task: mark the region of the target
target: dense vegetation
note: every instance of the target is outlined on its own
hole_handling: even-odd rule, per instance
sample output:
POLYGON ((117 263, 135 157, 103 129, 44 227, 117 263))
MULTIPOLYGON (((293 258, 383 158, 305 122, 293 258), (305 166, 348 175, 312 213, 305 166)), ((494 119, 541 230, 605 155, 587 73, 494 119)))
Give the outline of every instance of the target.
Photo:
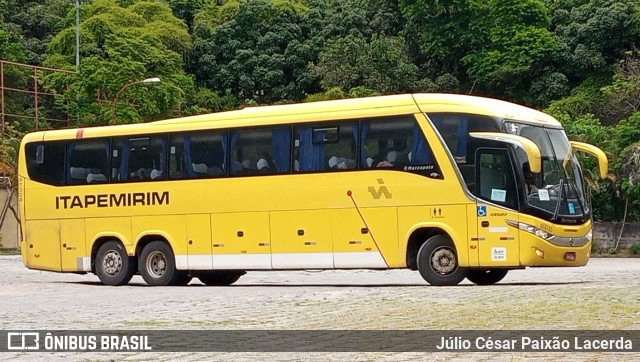
MULTIPOLYGON (((541 109, 557 117, 565 126, 571 138, 593 143, 607 150, 612 161, 610 178, 596 182, 593 171, 587 169, 597 220, 640 220, 640 59, 636 46, 640 37, 640 0, 201 0, 83 0, 80 9, 80 66, 77 74, 48 73, 39 80, 41 89, 62 95, 38 111, 44 115, 66 112, 80 125, 112 124, 111 102, 125 83, 150 77, 160 77, 163 83, 126 88, 116 105, 116 124, 237 108, 249 104, 265 104, 417 91, 445 91, 507 99, 541 109)), ((75 71, 75 7, 69 0, 0 0, 0 59, 75 71)), ((18 118, 9 122, 2 136, 2 160, 14 164, 16 140, 34 126, 29 118, 18 118)), ((14 94, 6 98, 7 113, 34 115, 33 105, 25 101, 24 95, 14 94)), ((6 85, 29 87, 29 74, 16 70, 6 70, 6 85)))

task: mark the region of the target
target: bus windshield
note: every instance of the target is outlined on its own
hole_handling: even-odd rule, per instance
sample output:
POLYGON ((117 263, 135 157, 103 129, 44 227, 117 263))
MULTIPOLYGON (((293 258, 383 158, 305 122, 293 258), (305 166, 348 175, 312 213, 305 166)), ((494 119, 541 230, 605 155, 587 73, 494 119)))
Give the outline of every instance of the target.
POLYGON ((589 214, 589 207, 586 201, 584 183, 580 166, 576 157, 571 151, 571 147, 565 132, 561 129, 550 128, 512 122, 505 122, 507 132, 527 138, 534 142, 540 149, 542 160, 542 169, 540 173, 534 175, 528 170, 527 163, 523 162, 526 201, 529 207, 541 211, 552 220, 563 219, 567 220, 585 216, 589 214))

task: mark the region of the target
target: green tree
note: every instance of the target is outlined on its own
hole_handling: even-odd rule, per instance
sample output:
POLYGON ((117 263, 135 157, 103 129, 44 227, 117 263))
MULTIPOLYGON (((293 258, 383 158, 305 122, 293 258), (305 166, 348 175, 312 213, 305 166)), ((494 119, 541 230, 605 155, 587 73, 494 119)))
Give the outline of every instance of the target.
POLYGON ((622 58, 623 54, 636 39, 639 34, 638 1, 634 0, 566 0, 558 1, 546 0, 553 19, 551 29, 556 36, 564 51, 563 68, 564 73, 583 79, 593 73, 608 72, 607 66, 622 58))
POLYGON ((191 55, 191 68, 199 84, 211 89, 220 95, 229 91, 243 101, 266 103, 303 99, 314 80, 306 65, 315 58, 314 45, 308 42, 308 26, 304 21, 308 8, 299 2, 282 0, 277 1, 257 0, 255 1, 230 1, 220 5, 212 3, 204 7, 195 17, 195 34, 194 49, 191 55))
MULTIPOLYGON (((462 58, 463 62, 469 66, 468 75, 484 88, 491 90, 493 94, 505 95, 512 99, 531 102, 531 84, 534 79, 538 79, 545 74, 545 66, 549 59, 553 58, 558 48, 553 36, 547 29, 550 23, 546 8, 543 3, 538 0, 493 0, 488 3, 489 13, 487 20, 490 42, 483 47, 481 51, 469 53, 462 58)), ((558 80, 550 79, 551 83, 558 80)))
POLYGON ((195 14, 203 7, 207 4, 213 2, 218 2, 220 1, 208 0, 164 0, 168 3, 172 10, 174 15, 178 18, 182 19, 187 25, 191 30, 193 27, 195 14))
POLYGON ((635 54, 630 54, 618 63, 615 73, 613 77, 613 81, 610 85, 603 87, 603 91, 608 97, 611 110, 615 119, 625 118, 640 110, 640 58, 635 54))
POLYGON ((68 14, 72 9, 72 4, 67 0, 37 0, 33 1, 21 0, 0 0, 0 11, 3 22, 2 27, 13 36, 20 40, 26 56, 25 61, 31 64, 37 65, 41 64, 45 57, 48 44, 53 36, 63 28, 68 18, 68 14))
POLYGON ((425 71, 426 77, 435 78, 443 73, 448 73, 461 80, 467 80, 467 66, 461 61, 464 57, 481 49, 487 45, 489 37, 489 8, 484 0, 441 0, 437 1, 425 0, 400 0, 400 9, 407 22, 405 31, 411 49, 415 51, 414 57, 425 71))
MULTIPOLYGON (((97 0, 82 7, 81 38, 81 67, 76 77, 63 77, 56 75, 48 76, 46 86, 50 90, 64 95, 58 99, 58 105, 74 115, 81 125, 97 125, 110 123, 113 117, 117 123, 127 123, 170 116, 176 113, 185 99, 187 90, 194 90, 193 81, 184 71, 182 54, 190 50, 191 44, 190 36, 184 23, 173 15, 168 5, 158 2, 138 1, 124 8, 113 0, 97 0), (150 77, 161 77, 162 83, 151 86, 140 85, 127 88, 118 99, 115 116, 111 109, 112 102, 120 89, 128 83, 150 77)), ((75 27, 65 28, 53 38, 49 48, 50 53, 45 64, 53 67, 73 69, 75 46, 75 27)))
POLYGON ((325 48, 321 54, 317 65, 313 67, 313 71, 318 77, 323 88, 327 90, 334 87, 339 87, 343 89, 349 89, 361 86, 383 93, 388 93, 415 90, 418 83, 417 74, 417 67, 409 61, 405 43, 403 39, 398 37, 373 36, 370 42, 362 38, 351 35, 344 38, 336 38, 326 44, 325 48))

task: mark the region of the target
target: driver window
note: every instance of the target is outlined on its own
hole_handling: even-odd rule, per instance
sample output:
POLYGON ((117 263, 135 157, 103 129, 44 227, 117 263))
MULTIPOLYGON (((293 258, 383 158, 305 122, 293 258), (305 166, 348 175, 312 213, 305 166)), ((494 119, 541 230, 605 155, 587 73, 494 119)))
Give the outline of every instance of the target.
POLYGON ((516 208, 516 201, 517 199, 514 175, 510 160, 509 155, 506 149, 482 149, 478 149, 477 158, 478 171, 477 180, 477 188, 476 192, 478 196, 488 201, 514 209, 516 208))

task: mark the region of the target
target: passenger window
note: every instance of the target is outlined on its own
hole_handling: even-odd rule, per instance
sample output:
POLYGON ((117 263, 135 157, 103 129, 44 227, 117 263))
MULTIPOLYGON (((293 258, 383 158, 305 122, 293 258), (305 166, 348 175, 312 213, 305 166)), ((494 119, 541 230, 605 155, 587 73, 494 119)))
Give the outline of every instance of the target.
POLYGON ((25 154, 27 166, 27 170, 30 178, 35 181, 51 185, 62 185, 64 180, 65 142, 59 142, 39 143, 30 143, 25 146, 25 154))
POLYGON ((66 158, 66 184, 74 184, 103 183, 108 181, 109 147, 109 139, 101 139, 99 140, 80 140, 67 143, 66 158))
POLYGON ((230 170, 232 175, 268 174, 289 172, 291 160, 291 130, 287 127, 280 128, 258 128, 231 132, 230 140, 231 150, 231 166, 230 170))
POLYGON ((422 131, 412 116, 369 120, 361 122, 361 142, 362 146, 361 157, 361 168, 385 168, 400 169, 428 175, 432 177, 441 177, 438 166, 427 143, 422 131))
POLYGON ((188 169, 186 166, 186 156, 184 150, 184 144, 190 142, 185 139, 190 136, 186 135, 177 134, 179 135, 171 135, 169 139, 169 177, 172 179, 178 179, 183 178, 188 176, 188 169))
POLYGON ((297 127, 294 132, 295 137, 294 146, 294 171, 299 172, 333 170, 348 170, 357 168, 357 140, 358 127, 357 123, 347 123, 339 126, 314 126, 308 125, 297 127))
POLYGON ((176 135, 171 136, 170 145, 169 166, 170 178, 197 177, 211 177, 222 176, 226 174, 225 167, 225 163, 226 133, 216 132, 200 132, 188 134, 176 135))
POLYGON ((147 137, 137 137, 133 138, 117 139, 113 141, 112 162, 112 179, 120 181, 152 181, 166 179, 166 138, 161 136, 149 136, 147 137))

